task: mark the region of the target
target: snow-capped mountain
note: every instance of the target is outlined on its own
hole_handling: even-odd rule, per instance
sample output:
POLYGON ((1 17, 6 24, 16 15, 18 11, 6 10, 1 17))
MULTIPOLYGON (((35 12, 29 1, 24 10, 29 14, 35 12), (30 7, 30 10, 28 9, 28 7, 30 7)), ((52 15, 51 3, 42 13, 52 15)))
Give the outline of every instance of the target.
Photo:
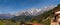
POLYGON ((17 16, 23 15, 30 16, 35 16, 41 14, 46 11, 47 11, 52 9, 57 6, 47 6, 49 7, 39 8, 41 9, 34 8, 30 9, 20 12, 20 11, 15 14, 17 16))
POLYGON ((29 13, 25 14, 26 15, 31 15, 35 16, 37 13, 41 11, 41 9, 32 9, 25 11, 29 13))
POLYGON ((12 16, 14 15, 9 14, 0 14, 0 19, 9 19, 15 16, 12 16))
POLYGON ((27 10, 22 12, 18 12, 15 14, 16 16, 23 15, 36 15, 39 11, 40 13, 41 9, 29 9, 31 10, 27 10))

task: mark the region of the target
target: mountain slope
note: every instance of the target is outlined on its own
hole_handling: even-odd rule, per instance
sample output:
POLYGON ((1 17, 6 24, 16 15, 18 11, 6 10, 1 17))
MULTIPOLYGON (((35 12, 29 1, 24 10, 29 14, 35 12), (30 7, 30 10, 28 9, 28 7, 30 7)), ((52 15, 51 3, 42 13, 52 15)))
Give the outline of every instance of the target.
POLYGON ((58 4, 56 8, 55 6, 55 8, 45 12, 42 14, 34 17, 32 20, 34 20, 34 19, 38 21, 38 22, 42 22, 41 21, 46 19, 46 18, 50 17, 50 20, 53 16, 54 18, 54 12, 56 11, 60 11, 60 3, 59 6, 58 4))

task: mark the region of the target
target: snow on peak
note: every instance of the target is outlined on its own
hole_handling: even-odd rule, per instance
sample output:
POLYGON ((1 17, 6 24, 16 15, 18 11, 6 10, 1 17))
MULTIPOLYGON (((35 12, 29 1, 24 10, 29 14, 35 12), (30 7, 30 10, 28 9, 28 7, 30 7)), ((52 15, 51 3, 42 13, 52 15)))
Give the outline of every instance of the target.
POLYGON ((24 11, 20 12, 17 12, 16 15, 17 16, 25 14, 26 15, 36 15, 39 11, 40 13, 41 9, 32 9, 24 11))
POLYGON ((41 14, 46 11, 53 9, 53 8, 57 6, 46 6, 44 7, 39 9, 35 8, 30 9, 25 11, 19 12, 18 11, 15 15, 17 16, 22 15, 33 15, 33 16, 41 14))
POLYGON ((41 11, 41 9, 31 9, 27 11, 28 13, 32 15, 36 15, 37 13, 41 11))

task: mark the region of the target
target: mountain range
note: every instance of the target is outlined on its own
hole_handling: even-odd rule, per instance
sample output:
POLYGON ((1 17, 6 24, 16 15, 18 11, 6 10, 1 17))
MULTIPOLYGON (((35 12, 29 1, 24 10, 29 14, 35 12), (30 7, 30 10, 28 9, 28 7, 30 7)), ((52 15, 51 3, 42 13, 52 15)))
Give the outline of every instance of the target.
POLYGON ((20 12, 18 12, 14 15, 18 16, 23 15, 30 16, 34 16, 39 15, 46 11, 48 11, 54 8, 55 7, 57 6, 49 6, 44 8, 39 9, 35 8, 30 9, 20 12))
POLYGON ((0 14, 0 19, 9 19, 13 18, 20 19, 17 17, 20 17, 22 19, 24 17, 30 18, 29 17, 31 18, 35 16, 39 15, 45 12, 46 11, 48 11, 54 8, 56 6, 47 6, 49 7, 45 7, 40 9, 35 8, 29 9, 25 11, 20 12, 20 11, 14 14, 15 15, 7 14, 0 14))
POLYGON ((52 11, 51 10, 55 8, 53 7, 46 7, 48 8, 36 9, 30 9, 25 11, 19 12, 18 12, 14 15, 16 16, 11 19, 12 20, 20 21, 24 21, 35 20, 41 20, 46 18, 50 15, 48 14, 52 14, 52 11))
POLYGON ((15 16, 12 16, 14 15, 9 14, 0 14, 0 19, 9 19, 15 16))

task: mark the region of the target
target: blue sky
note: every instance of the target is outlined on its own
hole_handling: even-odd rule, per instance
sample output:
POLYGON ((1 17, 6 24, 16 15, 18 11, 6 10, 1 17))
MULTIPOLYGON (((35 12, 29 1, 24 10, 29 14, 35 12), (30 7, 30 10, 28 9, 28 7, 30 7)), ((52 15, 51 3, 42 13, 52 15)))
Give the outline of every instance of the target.
POLYGON ((26 10, 32 8, 41 8, 45 6, 55 5, 60 4, 60 0, 0 0, 0 13, 13 13, 19 11, 26 10))

